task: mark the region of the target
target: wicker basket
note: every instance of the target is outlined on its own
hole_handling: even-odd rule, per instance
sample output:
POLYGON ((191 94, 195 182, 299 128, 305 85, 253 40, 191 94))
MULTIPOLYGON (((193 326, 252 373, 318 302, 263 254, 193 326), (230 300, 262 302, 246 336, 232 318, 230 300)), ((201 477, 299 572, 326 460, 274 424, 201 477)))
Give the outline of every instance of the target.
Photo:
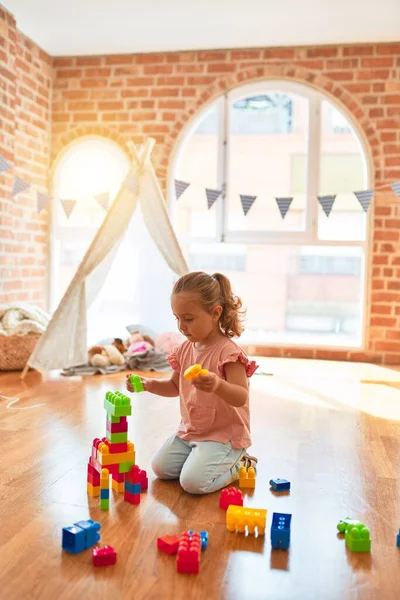
POLYGON ((31 333, 23 336, 14 335, 8 336, 0 335, 0 371, 11 371, 22 370, 25 366, 30 356, 34 349, 37 342, 41 336, 41 334, 31 333))

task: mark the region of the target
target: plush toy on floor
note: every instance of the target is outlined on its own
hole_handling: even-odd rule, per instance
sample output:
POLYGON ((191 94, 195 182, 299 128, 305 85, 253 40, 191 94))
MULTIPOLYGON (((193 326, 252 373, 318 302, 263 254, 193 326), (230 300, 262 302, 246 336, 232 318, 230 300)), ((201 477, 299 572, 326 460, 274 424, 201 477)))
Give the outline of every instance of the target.
POLYGON ((125 363, 125 359, 123 354, 124 348, 123 342, 119 338, 115 338, 112 344, 100 345, 96 345, 91 347, 88 352, 89 364, 95 367, 104 368, 113 365, 123 366, 125 363))

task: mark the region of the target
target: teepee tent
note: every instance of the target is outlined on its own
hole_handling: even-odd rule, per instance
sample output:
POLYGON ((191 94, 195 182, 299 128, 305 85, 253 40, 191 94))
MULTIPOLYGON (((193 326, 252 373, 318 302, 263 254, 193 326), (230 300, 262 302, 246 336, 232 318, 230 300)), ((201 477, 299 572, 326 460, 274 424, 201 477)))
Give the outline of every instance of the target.
POLYGON ((27 363, 22 375, 24 377, 29 367, 42 371, 65 368, 87 362, 87 311, 101 289, 115 257, 118 248, 139 203, 144 224, 170 269, 179 276, 186 273, 188 268, 169 219, 163 194, 154 169, 151 163, 151 155, 154 145, 154 139, 148 139, 142 151, 138 152, 134 144, 130 145, 133 156, 133 164, 103 222, 92 242, 45 332, 41 337, 27 363))

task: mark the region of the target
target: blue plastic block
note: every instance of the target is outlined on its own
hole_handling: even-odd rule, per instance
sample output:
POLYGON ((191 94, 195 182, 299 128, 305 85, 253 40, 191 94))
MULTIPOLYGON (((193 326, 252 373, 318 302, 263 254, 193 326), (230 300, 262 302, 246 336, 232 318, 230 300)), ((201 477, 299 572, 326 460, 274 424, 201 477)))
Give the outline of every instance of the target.
POLYGON ((272 523, 271 528, 271 545, 273 549, 283 549, 285 550, 289 548, 290 538, 291 514, 277 513, 273 513, 272 523))
POLYGON ((127 491, 132 494, 140 494, 141 492, 141 484, 139 483, 133 484, 125 480, 125 491, 127 491))
POLYGON ((290 490, 290 485, 291 485, 289 481, 284 479, 273 479, 275 480, 270 480, 270 486, 276 491, 283 491, 290 490))
POLYGON ((73 524, 78 527, 84 530, 86 538, 85 547, 88 548, 96 544, 100 539, 100 534, 97 532, 101 529, 101 524, 90 519, 73 524))
POLYGON ((207 531, 200 531, 201 540, 202 542, 201 549, 204 550, 208 547, 208 535, 209 535, 207 531))
POLYGON ((108 489, 100 489, 100 499, 109 499, 110 497, 110 490, 108 489))
POLYGON ((77 554, 82 551, 86 549, 86 538, 84 530, 79 527, 75 526, 67 527, 62 529, 62 549, 72 554, 77 554))
POLYGON ((397 547, 400 547, 400 529, 399 532, 397 536, 397 547))

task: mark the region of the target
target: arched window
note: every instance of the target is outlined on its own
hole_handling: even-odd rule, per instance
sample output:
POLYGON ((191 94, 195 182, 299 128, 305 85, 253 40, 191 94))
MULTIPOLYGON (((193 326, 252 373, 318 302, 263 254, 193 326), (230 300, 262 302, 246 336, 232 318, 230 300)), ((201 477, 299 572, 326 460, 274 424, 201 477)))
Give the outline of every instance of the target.
POLYGON ((176 203, 171 179, 171 207, 177 231, 191 268, 226 272, 248 309, 247 327, 242 341, 259 344, 307 344, 328 346, 361 347, 363 343, 368 218, 352 192, 368 188, 368 178, 366 153, 354 126, 343 112, 326 97, 312 88, 284 81, 268 81, 236 88, 212 104, 195 120, 178 147, 172 171, 173 177, 191 184, 176 203), (337 194, 328 218, 316 197, 337 194), (205 188, 223 190, 218 200, 208 209, 205 188), (276 198, 294 198, 284 219, 281 215, 276 198), (240 195, 256 198, 245 216, 240 195))

